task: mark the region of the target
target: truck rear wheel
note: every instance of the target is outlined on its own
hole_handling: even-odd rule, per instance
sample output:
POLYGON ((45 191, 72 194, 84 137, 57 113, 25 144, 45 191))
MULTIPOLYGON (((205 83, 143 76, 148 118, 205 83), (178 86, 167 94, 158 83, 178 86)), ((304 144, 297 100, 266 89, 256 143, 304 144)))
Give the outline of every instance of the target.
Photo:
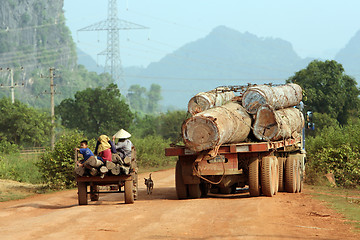
POLYGON ((284 183, 284 172, 285 160, 287 160, 283 157, 278 157, 279 171, 279 185, 278 190, 279 192, 283 192, 285 190, 284 183))
POLYGON ((276 164, 274 162, 274 156, 268 156, 262 158, 261 173, 261 185, 262 191, 265 196, 272 197, 276 191, 276 184, 275 180, 277 179, 275 175, 276 175, 276 170, 275 168, 276 164))
POLYGON ((201 193, 200 184, 191 184, 187 185, 188 187, 189 193, 189 197, 191 198, 195 198, 193 199, 199 198, 201 197, 201 193))
POLYGON ((296 156, 292 154, 293 155, 289 155, 286 161, 285 168, 285 187, 287 192, 291 193, 295 193, 296 192, 297 184, 297 180, 296 182, 297 175, 296 177, 297 171, 296 156))
POLYGON ((126 204, 130 204, 134 203, 134 199, 133 184, 133 180, 131 181, 125 181, 124 191, 125 203, 126 204))
POLYGON ((187 186, 184 183, 182 173, 182 167, 180 161, 177 161, 176 165, 175 176, 175 182, 177 195, 178 199, 184 199, 188 198, 187 186))
POLYGON ((259 159, 257 158, 253 158, 255 159, 251 159, 249 165, 249 174, 248 178, 249 184, 249 188, 250 196, 251 196, 255 197, 260 195, 259 176, 259 159))
POLYGON ((83 182, 78 182, 78 204, 81 205, 86 205, 88 204, 87 189, 87 183, 83 182))
POLYGON ((301 190, 301 176, 300 174, 301 172, 300 167, 301 169, 300 162, 300 155, 296 155, 296 193, 299 193, 301 190))

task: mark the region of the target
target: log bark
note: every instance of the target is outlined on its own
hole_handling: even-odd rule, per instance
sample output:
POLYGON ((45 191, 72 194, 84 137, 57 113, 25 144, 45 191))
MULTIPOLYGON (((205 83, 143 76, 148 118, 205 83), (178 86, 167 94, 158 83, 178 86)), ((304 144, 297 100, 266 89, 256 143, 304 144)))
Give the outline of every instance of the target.
POLYGON ((302 113, 299 109, 295 108, 289 108, 277 110, 273 110, 268 106, 263 106, 258 109, 255 120, 253 128, 253 132, 256 138, 262 141, 269 141, 274 140, 285 139, 293 137, 294 138, 299 136, 304 126, 304 117, 302 113))
POLYGON ((285 108, 298 105, 302 99, 302 91, 301 87, 297 84, 292 83, 284 85, 273 87, 266 85, 260 85, 251 87, 243 94, 242 104, 249 114, 256 114, 257 110, 264 105, 268 105, 274 109, 278 109, 285 108))
MULTIPOLYGON (((220 106, 228 102, 233 98, 235 97, 235 93, 231 91, 221 92, 222 89, 216 89, 211 91, 198 93, 198 94, 191 98, 188 104, 188 112, 193 115, 204 111, 211 108, 218 106, 220 106)), ((224 88, 223 90, 228 90, 228 88, 224 88)))
POLYGON ((227 143, 235 143, 244 141, 247 137, 250 131, 251 123, 251 117, 239 103, 235 102, 230 102, 222 106, 213 108, 197 114, 186 120, 182 126, 182 136, 186 147, 193 151, 197 152, 213 148, 219 145, 227 143))

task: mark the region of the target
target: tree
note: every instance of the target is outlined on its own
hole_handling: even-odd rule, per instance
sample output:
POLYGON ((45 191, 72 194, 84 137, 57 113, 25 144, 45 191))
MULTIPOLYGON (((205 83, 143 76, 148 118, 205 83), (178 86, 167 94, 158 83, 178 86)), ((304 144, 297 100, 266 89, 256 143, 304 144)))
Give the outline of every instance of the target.
POLYGON ((159 111, 159 102, 162 98, 161 95, 161 86, 157 84, 152 84, 149 91, 147 95, 148 97, 148 103, 147 112, 150 113, 155 113, 159 111))
POLYGON ((77 129, 82 131, 90 138, 97 137, 102 134, 112 135, 120 129, 123 128, 128 129, 133 119, 133 115, 129 109, 129 107, 120 97, 121 95, 116 84, 111 84, 105 89, 100 88, 90 89, 90 88, 80 91, 75 94, 75 99, 71 99, 71 98, 63 100, 55 109, 57 114, 61 117, 62 123, 64 126, 72 129, 77 129))
MULTIPOLYGON (((320 118, 324 117, 328 119, 329 117, 337 120, 341 125, 346 124, 351 116, 357 116, 359 105, 359 97, 360 92, 356 85, 355 79, 345 74, 342 65, 333 60, 321 61, 313 60, 306 68, 295 73, 295 75, 289 78, 286 82, 291 82, 299 84, 303 89, 305 94, 304 101, 306 109, 320 114, 316 115, 320 118)), ((314 120, 315 123, 325 122, 325 120, 317 119, 320 121, 314 120)))
POLYGON ((129 89, 128 97, 131 109, 132 109, 137 112, 144 112, 146 108, 146 99, 144 95, 146 95, 146 91, 147 91, 145 87, 141 87, 141 86, 137 84, 135 85, 131 85, 129 89))
POLYGON ((182 124, 186 118, 188 112, 184 111, 171 111, 173 112, 168 112, 165 114, 161 114, 160 119, 160 135, 165 139, 169 139, 174 142, 178 142, 181 138, 181 128, 182 124))
POLYGON ((39 146, 49 140, 51 125, 50 115, 39 111, 24 104, 17 100, 12 104, 10 98, 2 98, 0 101, 0 138, 19 145, 28 145, 39 146))

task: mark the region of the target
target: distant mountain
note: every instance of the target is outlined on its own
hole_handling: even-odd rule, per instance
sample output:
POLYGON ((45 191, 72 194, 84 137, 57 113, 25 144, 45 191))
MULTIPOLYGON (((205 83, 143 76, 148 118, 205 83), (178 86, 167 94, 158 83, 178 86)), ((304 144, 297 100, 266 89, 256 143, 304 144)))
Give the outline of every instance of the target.
POLYGON ((104 72, 104 68, 103 67, 98 65, 94 59, 88 54, 82 51, 82 50, 78 48, 76 49, 77 53, 77 63, 85 66, 85 67, 88 71, 92 71, 97 73, 99 74, 104 72))
POLYGON ((282 83, 295 72, 305 67, 312 59, 302 59, 296 54, 289 42, 278 38, 261 38, 248 32, 242 33, 224 26, 219 26, 212 31, 205 37, 196 41, 187 44, 175 51, 162 58, 159 62, 151 63, 147 68, 125 69, 125 77, 127 85, 138 84, 148 87, 152 83, 156 83, 161 85, 163 90, 163 105, 173 105, 181 108, 185 108, 189 99, 198 92, 210 90, 218 86, 229 85, 244 85, 248 83, 282 83))
POLYGON ((348 75, 351 75, 359 79, 360 79, 360 29, 350 40, 344 48, 339 51, 335 58, 335 60, 342 64, 344 66, 345 70, 348 75))

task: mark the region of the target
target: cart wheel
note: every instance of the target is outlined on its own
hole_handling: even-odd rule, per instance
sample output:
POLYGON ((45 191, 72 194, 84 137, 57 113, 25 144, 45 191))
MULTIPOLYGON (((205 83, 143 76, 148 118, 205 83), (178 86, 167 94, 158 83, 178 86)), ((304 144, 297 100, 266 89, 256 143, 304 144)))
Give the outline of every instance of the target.
POLYGON ((98 192, 98 187, 99 189, 98 185, 93 185, 95 186, 90 186, 90 197, 91 201, 98 201, 99 199, 99 193, 95 193, 93 192, 98 192))
POLYGON ((87 183, 83 182, 78 182, 78 201, 79 205, 86 205, 88 204, 87 191, 87 183))
POLYGON ((298 155, 296 155, 296 193, 299 193, 301 190, 301 173, 300 156, 298 155))
POLYGON ((138 174, 136 173, 133 174, 133 180, 134 178, 133 182, 134 190, 133 188, 134 196, 134 200, 137 200, 138 198, 138 174))
POLYGON ((125 199, 125 204, 130 204, 134 203, 134 199, 133 186, 133 181, 125 181, 124 193, 125 199))

